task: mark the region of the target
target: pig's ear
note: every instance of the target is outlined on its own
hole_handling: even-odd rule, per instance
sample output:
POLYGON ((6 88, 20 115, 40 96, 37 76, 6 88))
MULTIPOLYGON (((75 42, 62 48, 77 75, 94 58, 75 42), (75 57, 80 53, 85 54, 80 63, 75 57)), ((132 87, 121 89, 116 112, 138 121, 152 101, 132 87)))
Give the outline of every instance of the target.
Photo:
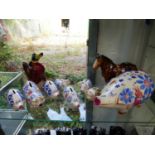
POLYGON ((100 105, 101 104, 101 100, 96 96, 94 99, 94 105, 100 105))

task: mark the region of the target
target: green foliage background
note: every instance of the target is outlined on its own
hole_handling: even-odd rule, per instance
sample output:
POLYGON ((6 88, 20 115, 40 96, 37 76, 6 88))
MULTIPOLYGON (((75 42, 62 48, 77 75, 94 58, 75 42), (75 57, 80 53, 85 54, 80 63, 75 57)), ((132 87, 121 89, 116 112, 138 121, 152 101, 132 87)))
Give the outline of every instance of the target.
POLYGON ((5 71, 7 63, 7 60, 8 62, 11 58, 12 60, 13 54, 11 50, 11 48, 8 43, 2 42, 0 42, 0 69, 1 71, 5 71))

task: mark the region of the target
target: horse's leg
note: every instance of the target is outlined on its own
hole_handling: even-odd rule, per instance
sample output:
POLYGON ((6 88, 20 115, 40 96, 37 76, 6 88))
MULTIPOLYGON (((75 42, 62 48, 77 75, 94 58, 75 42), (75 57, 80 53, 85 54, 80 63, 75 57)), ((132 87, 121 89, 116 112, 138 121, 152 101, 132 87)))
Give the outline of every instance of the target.
POLYGON ((130 104, 126 105, 126 106, 119 109, 118 114, 122 114, 120 115, 125 114, 126 114, 130 108, 131 109, 133 106, 133 104, 130 104))

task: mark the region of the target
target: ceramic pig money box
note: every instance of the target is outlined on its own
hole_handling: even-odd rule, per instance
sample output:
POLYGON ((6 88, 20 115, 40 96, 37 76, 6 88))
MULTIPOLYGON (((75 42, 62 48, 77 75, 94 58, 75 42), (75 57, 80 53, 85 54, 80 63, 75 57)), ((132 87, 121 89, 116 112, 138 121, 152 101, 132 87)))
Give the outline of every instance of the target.
POLYGON ((88 89, 92 88, 92 84, 90 80, 88 79, 86 79, 80 82, 81 87, 80 88, 81 92, 84 92, 85 93, 88 89))
POLYGON ((149 75, 142 71, 129 71, 131 72, 126 72, 117 77, 110 80, 110 81, 103 89, 100 96, 96 96, 94 100, 94 104, 100 106, 112 108, 119 108, 121 113, 124 113, 129 109, 135 105, 139 105, 143 103, 143 101, 144 101, 149 98, 154 90, 155 87, 154 86, 153 80, 151 79, 149 75))
POLYGON ((91 87, 93 88, 88 89, 85 93, 86 98, 91 101, 93 101, 95 97, 100 95, 101 94, 101 90, 100 89, 96 87, 91 87))
POLYGON ((54 82, 59 90, 63 90, 64 88, 65 87, 70 84, 70 81, 67 79, 56 79, 54 82))
POLYGON ((66 104, 68 109, 77 110, 78 110, 79 104, 80 106, 80 101, 78 97, 76 92, 73 87, 69 86, 65 87, 64 90, 63 95, 65 99, 67 104, 66 104))
POLYGON ((46 92, 48 96, 54 98, 52 97, 57 97, 59 94, 59 92, 55 84, 53 83, 55 82, 50 81, 46 81, 43 87, 44 91, 46 92))
POLYGON ((100 89, 96 87, 92 87, 92 83, 89 79, 85 80, 87 79, 84 80, 80 82, 81 88, 80 86, 81 93, 82 91, 85 95, 87 99, 92 101, 95 97, 95 96, 100 95, 101 90, 100 89))
POLYGON ((23 110, 24 108, 25 98, 24 97, 18 89, 10 89, 7 95, 7 99, 8 103, 11 107, 13 107, 14 110, 23 110))
POLYGON ((42 106, 45 100, 45 99, 44 97, 35 83, 31 81, 27 81, 23 88, 23 92, 24 91, 28 104, 29 102, 32 107, 37 107, 42 106))

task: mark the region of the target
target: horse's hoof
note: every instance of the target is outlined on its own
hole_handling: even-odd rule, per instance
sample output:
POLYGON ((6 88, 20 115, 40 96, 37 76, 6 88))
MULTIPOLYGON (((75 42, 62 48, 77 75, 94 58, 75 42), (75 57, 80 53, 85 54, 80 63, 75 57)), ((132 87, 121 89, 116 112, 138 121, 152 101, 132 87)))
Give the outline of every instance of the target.
POLYGON ((127 110, 119 110, 118 113, 119 115, 123 115, 127 113, 127 110))

